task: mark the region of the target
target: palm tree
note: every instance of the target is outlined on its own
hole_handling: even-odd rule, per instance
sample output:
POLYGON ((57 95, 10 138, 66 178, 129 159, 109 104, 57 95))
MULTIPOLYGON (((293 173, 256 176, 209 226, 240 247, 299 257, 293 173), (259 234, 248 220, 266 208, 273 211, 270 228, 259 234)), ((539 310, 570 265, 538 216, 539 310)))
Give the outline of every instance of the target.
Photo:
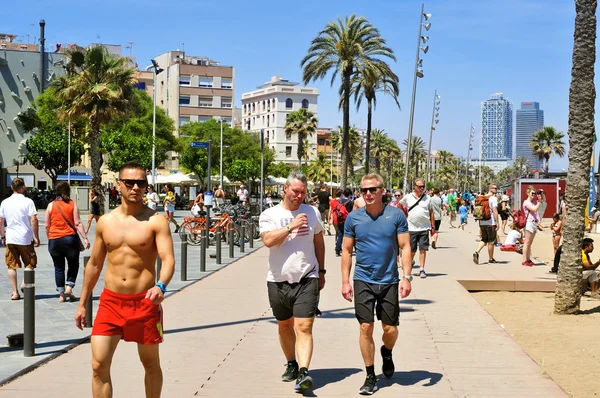
POLYGON ((563 158, 565 154, 565 144, 562 140, 564 137, 564 133, 557 131, 553 126, 547 126, 533 134, 530 142, 530 146, 533 154, 538 156, 540 160, 544 160, 544 171, 547 176, 548 173, 550 157, 555 154, 563 158))
POLYGON ((516 178, 519 178, 528 175, 531 168, 531 166, 528 160, 524 157, 519 157, 515 159, 514 168, 514 173, 516 178))
POLYGON ((596 58, 596 16, 597 0, 576 0, 576 11, 569 105, 569 119, 568 130, 570 147, 569 154, 569 167, 566 190, 566 200, 568 204, 566 220, 564 227, 562 256, 557 278, 554 312, 558 314, 573 314, 580 311, 582 268, 580 247, 584 234, 584 215, 588 196, 581 193, 588 191, 590 163, 595 136, 594 121, 596 92, 594 82, 594 66, 596 58))
POLYGON ((325 154, 321 152, 314 161, 310 162, 306 170, 306 175, 309 180, 315 182, 326 181, 331 178, 331 165, 330 161, 325 154))
POLYGON ((298 141, 297 154, 299 162, 299 169, 302 169, 302 159, 305 155, 305 147, 304 149, 305 140, 316 132, 318 122, 313 113, 302 108, 297 111, 291 113, 287 115, 285 129, 285 133, 292 135, 296 134, 298 141))
MULTIPOLYGON (((349 175, 354 177, 354 166, 362 162, 363 158, 363 145, 360 136, 353 126, 349 131, 349 135, 347 149, 347 155, 349 166, 349 175)), ((342 146, 342 142, 341 138, 343 135, 342 127, 338 126, 337 131, 332 132, 331 140, 333 147, 339 154, 342 146)))
MULTIPOLYGON (((427 157, 425 150, 425 143, 421 137, 417 136, 412 136, 410 150, 411 148, 411 157, 408 163, 409 167, 409 171, 414 168, 415 174, 411 177, 415 178, 419 178, 419 164, 425 161, 427 157)), ((408 149, 408 139, 404 139, 403 146, 408 149)), ((406 153, 406 151, 403 152, 406 153)))
MULTIPOLYGON (((88 125, 87 140, 91 162, 92 175, 91 188, 97 192, 104 192, 100 168, 102 164, 102 155, 99 148, 101 126, 109 122, 115 117, 127 112, 134 92, 135 70, 126 66, 129 60, 109 53, 104 46, 95 46, 87 49, 76 47, 67 51, 68 61, 66 68, 66 75, 59 77, 54 83, 57 98, 62 102, 58 115, 61 120, 83 118, 87 119, 88 125)), ((99 195, 100 208, 103 209, 104 194, 99 195)))
POLYGON ((450 161, 454 156, 451 152, 444 150, 440 150, 439 152, 438 150, 438 155, 439 159, 440 167, 445 165, 449 163, 450 161))
POLYGON ((351 78, 356 71, 363 71, 369 68, 384 68, 387 64, 382 60, 375 57, 385 57, 395 60, 395 56, 378 30, 363 17, 353 15, 344 19, 338 18, 337 22, 331 21, 324 27, 312 41, 306 55, 301 62, 303 69, 303 82, 307 84, 312 81, 324 78, 331 69, 333 72, 330 84, 332 85, 339 74, 341 79, 341 88, 344 99, 343 104, 342 166, 341 181, 341 188, 345 189, 347 181, 349 132, 350 128, 349 111, 351 88, 351 78))
MULTIPOLYGON (((367 100, 367 125, 365 149, 365 174, 369 174, 370 160, 371 129, 372 127, 372 111, 376 108, 377 100, 376 95, 378 91, 391 95, 395 101, 399 109, 401 107, 398 101, 399 89, 398 84, 399 80, 396 74, 391 70, 387 64, 374 67, 359 71, 353 75, 351 82, 351 93, 354 97, 357 111, 359 110, 363 98, 367 100)), ((343 102, 344 98, 342 89, 340 87, 340 101, 339 108, 343 109, 343 102)))

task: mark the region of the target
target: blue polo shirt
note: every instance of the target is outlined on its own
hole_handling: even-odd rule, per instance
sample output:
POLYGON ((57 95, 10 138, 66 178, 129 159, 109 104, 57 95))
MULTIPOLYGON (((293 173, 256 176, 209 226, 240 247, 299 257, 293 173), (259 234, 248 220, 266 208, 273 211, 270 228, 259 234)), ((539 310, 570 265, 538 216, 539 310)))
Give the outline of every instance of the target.
POLYGON ((366 207, 362 207, 350 213, 346 219, 344 231, 344 236, 355 239, 356 255, 356 262, 354 274, 354 280, 375 284, 392 284, 400 282, 397 264, 397 258, 399 250, 397 234, 408 233, 408 224, 404 214, 399 208, 385 205, 383 211, 376 217, 370 216, 366 211, 366 207))

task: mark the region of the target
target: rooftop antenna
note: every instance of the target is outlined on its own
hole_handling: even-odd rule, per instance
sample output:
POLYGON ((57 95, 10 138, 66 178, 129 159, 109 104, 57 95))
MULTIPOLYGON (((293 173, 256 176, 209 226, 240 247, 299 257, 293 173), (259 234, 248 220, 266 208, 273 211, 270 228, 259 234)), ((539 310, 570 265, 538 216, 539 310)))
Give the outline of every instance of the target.
POLYGON ((131 58, 132 54, 132 50, 134 43, 133 41, 128 41, 130 42, 126 42, 129 44, 124 47, 128 49, 129 49, 129 55, 131 58))

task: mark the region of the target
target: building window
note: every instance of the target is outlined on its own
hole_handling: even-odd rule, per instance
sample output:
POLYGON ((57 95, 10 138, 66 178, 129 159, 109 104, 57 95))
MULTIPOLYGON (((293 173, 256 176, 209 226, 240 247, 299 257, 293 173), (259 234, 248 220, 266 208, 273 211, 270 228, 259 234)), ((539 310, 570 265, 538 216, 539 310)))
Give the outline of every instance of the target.
POLYGON ((286 157, 291 157, 292 155, 292 146, 287 146, 285 147, 286 157))
POLYGON ((213 86, 213 78, 211 77, 199 77, 199 81, 198 86, 201 87, 208 88, 212 88, 213 86))
POLYGON ((267 127, 270 127, 270 118, 268 114, 267 117, 267 127))
POLYGON ((230 118, 223 118, 223 121, 229 125, 231 128, 232 123, 232 119, 230 118))
POLYGON ((286 101, 286 108, 288 108, 288 109, 293 107, 293 102, 291 98, 287 98, 286 101))
POLYGON ((189 116, 183 117, 182 115, 179 119, 179 126, 181 126, 190 122, 190 118, 189 116))
POLYGON ((303 99, 302 102, 302 108, 307 109, 308 109, 309 105, 309 101, 307 99, 303 99))
POLYGON ((211 119, 211 117, 209 116, 199 116, 198 119, 199 122, 205 122, 211 119))
POLYGON ((253 103, 252 106, 252 113, 256 112, 255 111, 255 103, 253 103))
POLYGON ((223 79, 222 77, 221 84, 221 88, 224 89, 232 89, 233 84, 232 79, 223 79))
POLYGON ((286 133, 286 140, 289 141, 291 140, 291 133, 286 133))
POLYGON ((201 107, 212 107, 213 105, 213 98, 211 97, 199 97, 198 100, 198 106, 201 107))
POLYGON ((318 139, 318 145, 325 145, 325 139, 318 139))
POLYGON ((232 108, 232 98, 230 97, 222 97, 221 102, 221 107, 224 108, 232 108))
POLYGON ((179 85, 182 86, 190 86, 190 76, 183 76, 183 75, 179 77, 179 85))
POLYGON ((179 105, 189 106, 190 104, 190 96, 180 96, 179 99, 179 105))

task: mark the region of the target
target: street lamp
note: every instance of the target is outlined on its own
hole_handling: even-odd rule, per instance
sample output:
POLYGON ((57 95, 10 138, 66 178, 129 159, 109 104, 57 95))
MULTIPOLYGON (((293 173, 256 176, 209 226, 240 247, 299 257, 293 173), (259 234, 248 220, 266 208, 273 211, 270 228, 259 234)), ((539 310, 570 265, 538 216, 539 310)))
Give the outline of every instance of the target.
POLYGON ((466 163, 465 178, 465 182, 463 191, 466 191, 467 185, 469 166, 470 154, 473 148, 472 146, 474 139, 474 135, 475 131, 473 126, 471 123, 470 130, 469 143, 467 157, 466 163))
POLYGON ((220 186, 222 190, 224 185, 223 180, 223 129, 222 122, 223 124, 223 119, 224 118, 220 117, 220 186))
POLYGON ((157 75, 161 73, 164 69, 160 68, 157 62, 153 59, 151 59, 152 64, 146 68, 146 71, 153 70, 153 129, 152 152, 152 172, 151 170, 152 178, 152 184, 154 188, 154 191, 156 191, 156 167, 155 163, 156 151, 156 93, 157 89, 156 84, 156 79, 157 75))
POLYGON ((439 102, 440 97, 437 93, 437 89, 434 92, 434 97, 432 113, 431 128, 430 127, 429 145, 427 163, 426 182, 430 182, 431 178, 432 164, 431 148, 432 144, 432 134, 435 129, 435 124, 439 124, 439 119, 435 119, 439 113, 435 110, 439 110, 440 100, 439 102))
POLYGON ((408 177, 410 161, 414 115, 415 102, 417 82, 417 78, 424 78, 423 70, 419 69, 422 65, 422 61, 420 58, 420 51, 422 51, 426 54, 429 50, 429 46, 423 47, 421 46, 421 42, 425 43, 430 38, 427 36, 422 36, 422 30, 423 26, 428 32, 432 24, 425 24, 422 22, 431 19, 431 14, 425 13, 424 10, 424 4, 423 2, 420 14, 420 19, 417 40, 416 56, 413 83, 411 109, 409 118, 409 122, 407 146, 405 166, 405 174, 403 184, 403 188, 406 192, 408 188, 408 177))

